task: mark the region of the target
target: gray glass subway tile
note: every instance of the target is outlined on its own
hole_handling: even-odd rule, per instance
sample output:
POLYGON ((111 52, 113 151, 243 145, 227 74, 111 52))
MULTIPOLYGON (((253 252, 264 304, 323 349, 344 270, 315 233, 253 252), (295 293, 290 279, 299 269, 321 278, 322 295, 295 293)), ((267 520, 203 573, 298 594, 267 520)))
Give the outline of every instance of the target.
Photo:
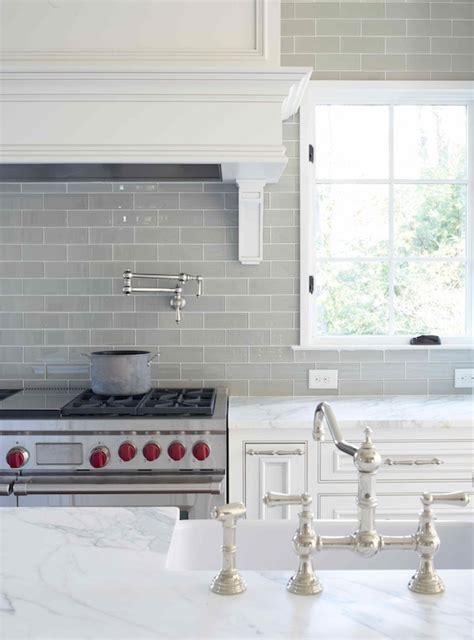
POLYGON ((20 312, 2 312, 0 315, 0 329, 15 329, 24 327, 24 314, 20 312))
POLYGON ((91 244, 132 244, 134 241, 134 229, 127 227, 95 227, 89 229, 89 236, 91 244))
POLYGON ((112 328, 113 324, 113 313, 102 313, 80 312, 69 313, 69 329, 89 329, 112 328))
POLYGON ((70 193, 106 193, 112 191, 112 183, 102 182, 94 182, 89 181, 85 182, 72 182, 67 184, 67 191, 70 193))
POLYGON ((179 198, 180 204, 180 208, 185 209, 198 209, 200 210, 217 209, 221 210, 225 208, 225 200, 226 194, 217 192, 205 192, 203 193, 191 193, 193 194, 184 193, 180 194, 179 198))
POLYGON ((249 348, 249 362, 294 362, 294 353, 291 347, 281 346, 257 346, 249 348))
POLYGON ((0 210, 8 211, 17 210, 26 210, 43 209, 43 196, 39 194, 10 194, 0 193, 0 210))
POLYGON ((20 363, 23 359, 23 347, 4 346, 0 346, 0 362, 5 362, 20 363))
MULTIPOLYGON (((182 315, 179 327, 181 329, 201 329, 204 325, 204 313, 189 312, 189 309, 182 315)), ((169 311, 161 312, 157 314, 158 318, 158 326, 161 328, 177 328, 175 313, 170 307, 169 311)))
POLYGON ((0 244, 43 244, 43 228, 1 227, 0 228, 0 244))
POLYGON ((405 378, 405 363, 361 363, 361 378, 366 380, 395 379, 401 379, 405 378))
MULTIPOLYGON (((44 208, 47 209, 69 210, 74 209, 87 209, 88 205, 89 199, 87 194, 46 194, 44 197, 44 208)), ((91 207, 95 209, 99 207, 91 207)))
POLYGON ((36 329, 63 329, 68 328, 68 313, 26 313, 24 317, 24 326, 27 330, 29 328, 36 329))
MULTIPOLYGON (((10 262, 4 261, 1 266, 2 274, 3 278, 34 278, 41 279, 44 275, 44 264, 41 262, 24 262, 16 261, 10 262)), ((37 285, 41 287, 41 282, 37 285)))
POLYGON ((85 312, 89 311, 89 296, 61 296, 45 296, 44 301, 45 311, 52 312, 85 312))
MULTIPOLYGON (((166 209, 170 209, 174 210, 178 209, 179 197, 177 193, 136 193, 134 196, 134 209, 157 209, 161 210, 166 209)), ((186 208, 193 208, 191 207, 183 207, 186 208)), ((126 208, 132 208, 131 206, 126 208)))
POLYGON ((64 228, 58 227, 54 228, 53 227, 44 229, 44 241, 48 244, 87 244, 89 240, 89 230, 86 228, 64 228))
POLYGON ((18 261, 22 259, 22 245, 15 245, 5 244, 0 246, 0 261, 18 261))
POLYGON ((98 193, 89 195, 89 209, 105 209, 109 210, 116 209, 133 209, 133 194, 111 193, 98 193))
POLYGON ((205 345, 203 346, 212 345, 226 345, 226 331, 217 329, 209 330, 205 329, 201 330, 193 330, 181 330, 181 345, 192 345, 196 346, 205 345))
MULTIPOLYGON (((22 247, 23 260, 28 261, 43 261, 47 262, 52 261, 65 261, 67 257, 67 249, 65 245, 52 245, 32 244, 34 245, 23 244, 22 247)), ((0 253, 1 255, 1 248, 0 253)))
POLYGON ((13 312, 17 311, 24 312, 35 312, 44 310, 44 297, 37 295, 24 296, 22 295, 0 295, 0 311, 9 311, 13 312))
POLYGON ((204 362, 221 362, 225 363, 236 362, 242 363, 243 362, 248 362, 248 348, 241 346, 206 346, 204 349, 204 362))
POLYGON ((424 379, 417 380, 414 379, 410 380, 384 380, 384 395, 428 395, 428 380, 424 379))
POLYGON ((249 394, 256 396, 288 396, 293 394, 293 384, 292 380, 249 380, 249 394))
POLYGON ((70 227, 103 227, 112 225, 112 211, 103 210, 89 210, 87 211, 69 211, 67 214, 67 225, 70 227))
POLYGON ((225 343, 228 345, 240 345, 245 346, 268 345, 270 344, 270 331, 267 329, 228 329, 226 332, 226 338, 225 343))
POLYGON ((220 313, 204 313, 204 325, 206 329, 218 329, 222 328, 227 329, 243 329, 248 327, 248 313, 240 313, 222 312, 220 313))
POLYGON ((76 329, 58 330, 53 329, 44 331, 45 335, 46 345, 85 345, 90 344, 89 330, 76 329))
POLYGON ((472 395, 473 390, 468 388, 454 388, 454 381, 453 377, 448 379, 428 379, 428 391, 429 395, 460 394, 465 394, 472 395))
POLYGON ((342 380, 339 384, 339 395, 383 395, 383 380, 342 380))
POLYGON ((42 363, 53 362, 59 363, 68 361, 68 347, 33 347, 29 346, 24 348, 24 362, 40 362, 42 363))
MULTIPOLYGON (((159 362, 187 363, 196 362, 203 362, 204 358, 204 348, 199 346, 194 347, 192 346, 160 346, 159 348, 160 356, 159 362)), ((210 362, 213 360, 208 360, 206 361, 210 362)))
POLYGON ((25 278, 23 281, 23 295, 66 295, 68 290, 68 283, 67 279, 47 278, 41 278, 25 278))
POLYGON ((235 380, 242 379, 244 380, 271 379, 271 365, 267 364, 227 364, 226 367, 225 378, 231 380, 235 380))
POLYGON ((207 379, 216 379, 225 380, 225 364, 202 364, 183 364, 181 367, 181 375, 183 379, 193 380, 198 379, 202 380, 207 379))
POLYGON ((92 329, 90 333, 91 342, 95 344, 100 344, 113 346, 122 345, 133 345, 135 342, 135 333, 133 330, 117 329, 92 329))
POLYGON ((25 227, 61 227, 67 225, 67 212, 62 210, 53 211, 49 210, 33 211, 23 211, 22 216, 22 225, 25 227))
POLYGON ((129 211, 126 210, 122 211, 113 211, 113 225, 116 226, 147 227, 155 227, 158 223, 158 215, 156 211, 148 210, 150 211, 129 211))
MULTIPOLYGON (((150 243, 154 244, 171 243, 177 243, 180 241, 179 230, 178 228, 164 227, 159 227, 157 228, 137 228, 135 231, 135 242, 145 244, 150 243)), ((198 239, 195 244, 200 241, 198 239)))

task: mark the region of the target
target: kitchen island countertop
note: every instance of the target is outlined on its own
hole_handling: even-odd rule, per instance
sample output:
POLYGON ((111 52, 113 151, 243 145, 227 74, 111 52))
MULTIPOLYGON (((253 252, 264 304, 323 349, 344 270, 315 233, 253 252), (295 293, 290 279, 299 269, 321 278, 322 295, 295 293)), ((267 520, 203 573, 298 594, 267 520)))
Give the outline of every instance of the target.
POLYGON ((109 639, 180 638, 318 638, 331 640, 362 639, 401 639, 459 640, 472 638, 473 571, 442 571, 447 590, 440 596, 424 596, 410 592, 405 586, 410 576, 404 571, 321 571, 324 592, 314 598, 291 595, 285 589, 288 572, 243 572, 248 585, 247 593, 232 597, 217 596, 209 591, 210 572, 166 570, 166 557, 178 513, 175 508, 5 508, 0 511, 1 556, 0 637, 4 639, 109 639))

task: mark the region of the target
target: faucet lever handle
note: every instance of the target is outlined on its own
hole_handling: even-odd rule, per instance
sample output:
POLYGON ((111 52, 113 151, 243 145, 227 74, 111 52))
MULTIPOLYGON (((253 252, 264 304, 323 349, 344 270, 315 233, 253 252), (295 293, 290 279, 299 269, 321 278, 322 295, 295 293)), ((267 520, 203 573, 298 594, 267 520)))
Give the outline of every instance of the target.
POLYGON ((275 492, 267 492, 263 498, 264 504, 269 507, 292 505, 301 505, 306 508, 308 508, 312 502, 312 498, 308 493, 296 494, 287 494, 275 492))
POLYGON ((436 494, 428 493, 424 493, 421 499, 424 506, 432 505, 432 503, 438 503, 447 504, 455 506, 463 507, 468 505, 470 501, 470 497, 467 492, 460 491, 456 492, 442 493, 436 494))
POLYGON ((216 506, 212 509, 210 514, 212 518, 218 520, 222 522, 228 520, 234 519, 235 520, 242 517, 246 514, 246 508, 244 504, 240 502, 236 502, 234 503, 230 503, 220 506, 216 506))

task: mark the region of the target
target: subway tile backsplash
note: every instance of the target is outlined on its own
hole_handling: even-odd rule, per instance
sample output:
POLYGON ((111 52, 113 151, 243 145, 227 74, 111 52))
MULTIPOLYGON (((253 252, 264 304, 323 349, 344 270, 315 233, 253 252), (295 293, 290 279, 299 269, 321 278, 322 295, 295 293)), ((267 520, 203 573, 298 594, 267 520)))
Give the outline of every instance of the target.
POLYGON ((80 353, 106 347, 138 347, 160 352, 160 362, 152 364, 152 377, 158 385, 201 384, 226 384, 232 393, 247 395, 307 395, 319 393, 306 387, 309 368, 338 369, 340 390, 323 391, 325 395, 433 394, 467 392, 453 389, 454 367, 474 366, 471 350, 346 350, 292 351, 299 335, 298 260, 299 222, 296 164, 291 162, 297 152, 297 120, 283 125, 291 163, 280 183, 266 190, 264 263, 247 267, 237 262, 237 234, 236 187, 212 183, 190 184, 142 183, 120 185, 108 183, 78 184, 0 184, 2 208, 0 215, 0 254, 2 273, 0 305, 0 379, 4 386, 87 386, 90 369, 80 353), (133 295, 127 298, 121 293, 123 269, 129 267, 135 270, 169 272, 187 271, 204 275, 204 296, 196 300, 189 286, 182 324, 177 328, 167 295, 133 295))

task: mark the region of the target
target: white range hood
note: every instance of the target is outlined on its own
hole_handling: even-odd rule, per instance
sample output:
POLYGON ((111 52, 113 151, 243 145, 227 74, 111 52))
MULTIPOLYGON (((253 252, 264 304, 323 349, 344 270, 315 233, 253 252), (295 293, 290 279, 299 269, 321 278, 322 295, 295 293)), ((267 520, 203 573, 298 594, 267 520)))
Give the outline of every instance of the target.
POLYGON ((274 0, 247 0, 241 3, 177 0, 173 3, 99 1, 91 4, 82 0, 56 0, 52 3, 39 0, 34 7, 43 9, 34 20, 30 2, 2 0, 5 29, 3 49, 0 56, 1 111, 0 161, 5 171, 14 171, 16 165, 62 165, 73 164, 100 165, 199 165, 217 166, 222 180, 236 182, 239 189, 239 257, 242 263, 257 264, 262 260, 263 189, 265 184, 278 182, 287 163, 286 152, 282 142, 282 122, 298 110, 310 73, 307 69, 283 68, 276 64, 279 53, 279 3, 274 0), (179 36, 187 43, 194 32, 211 39, 214 33, 208 26, 217 17, 223 32, 212 50, 204 50, 199 38, 181 54, 171 48, 165 52, 151 49, 155 34, 143 31, 143 14, 137 10, 141 7, 161 30, 163 39, 172 26, 163 24, 165 18, 179 19, 182 33, 170 41, 172 47, 179 36), (115 28, 122 38, 114 40, 114 31, 107 30, 108 49, 97 50, 100 36, 80 28, 82 19, 91 21, 93 12, 113 7, 130 11, 117 14, 115 28), (129 36, 125 26, 140 16, 141 40, 133 45, 139 49, 121 51, 118 44, 129 36), (60 29, 68 20, 77 26, 66 39, 60 29), (229 37, 236 39, 236 28, 243 50, 235 50, 240 41, 234 41, 231 53, 226 48, 229 37), (178 5, 189 23, 175 15, 178 5), (25 29, 25 16, 31 16, 32 24, 25 29), (191 23, 201 18, 202 29, 191 23), (190 64, 191 59, 200 61, 199 68, 190 64), (249 42, 254 44, 251 57, 248 50, 249 42), (249 38, 247 31, 251 26, 253 36, 249 38), (219 65, 219 46, 223 63, 219 65), (228 16, 231 5, 235 14, 228 16))

